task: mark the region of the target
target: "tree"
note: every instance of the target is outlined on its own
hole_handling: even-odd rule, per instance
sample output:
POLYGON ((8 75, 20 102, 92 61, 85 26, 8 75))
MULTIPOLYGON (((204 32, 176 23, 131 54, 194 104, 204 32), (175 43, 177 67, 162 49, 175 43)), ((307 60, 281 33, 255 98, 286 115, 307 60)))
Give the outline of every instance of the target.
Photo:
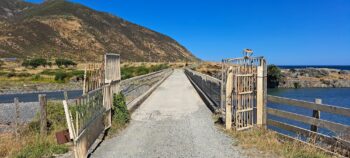
POLYGON ((281 82, 282 75, 281 71, 277 66, 273 65, 269 65, 267 69, 267 87, 270 88, 277 88, 279 85, 280 80, 281 82))

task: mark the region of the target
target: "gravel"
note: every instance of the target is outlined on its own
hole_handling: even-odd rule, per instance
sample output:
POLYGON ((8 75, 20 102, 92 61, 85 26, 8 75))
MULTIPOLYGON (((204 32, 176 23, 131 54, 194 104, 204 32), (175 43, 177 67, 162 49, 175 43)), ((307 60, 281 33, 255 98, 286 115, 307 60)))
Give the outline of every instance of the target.
POLYGON ((178 158, 185 157, 203 157, 208 158, 243 157, 238 147, 233 145, 234 141, 229 137, 216 128, 213 122, 212 114, 198 95, 181 69, 176 71, 161 85, 151 95, 132 115, 132 119, 128 127, 121 133, 115 137, 105 141, 101 145, 92 155, 92 157, 104 157, 102 158, 115 157, 131 158, 138 157, 158 157, 167 158, 174 157, 178 158))

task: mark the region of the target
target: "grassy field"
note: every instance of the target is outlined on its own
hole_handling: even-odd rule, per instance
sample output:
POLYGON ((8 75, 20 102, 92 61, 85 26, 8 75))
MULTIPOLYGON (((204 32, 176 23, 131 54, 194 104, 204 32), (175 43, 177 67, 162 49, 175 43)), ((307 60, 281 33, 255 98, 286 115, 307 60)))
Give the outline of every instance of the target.
MULTIPOLYGON (((25 67, 19 62, 4 62, 0 69, 0 93, 5 93, 9 92, 16 93, 21 92, 42 91, 71 90, 82 89, 82 83, 84 75, 84 71, 88 64, 92 64, 99 65, 96 63, 78 63, 74 66, 63 67, 59 67, 55 65, 43 67, 44 66, 39 66, 35 68, 31 67, 25 67)), ((178 68, 182 67, 186 65, 186 63, 151 63, 136 62, 132 63, 121 63, 121 71, 122 79, 125 79, 145 74, 167 68, 178 68)))

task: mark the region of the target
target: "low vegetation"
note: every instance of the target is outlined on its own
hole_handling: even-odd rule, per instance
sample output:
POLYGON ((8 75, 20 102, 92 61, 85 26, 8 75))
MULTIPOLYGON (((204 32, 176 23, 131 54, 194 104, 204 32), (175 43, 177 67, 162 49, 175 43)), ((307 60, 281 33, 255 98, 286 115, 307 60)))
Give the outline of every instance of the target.
POLYGON ((35 58, 30 60, 25 60, 22 62, 22 66, 27 67, 38 68, 36 67, 42 66, 44 67, 49 66, 51 67, 52 65, 53 64, 45 59, 41 58, 35 58))
POLYGON ((157 64, 159 65, 154 65, 148 66, 144 65, 138 66, 130 66, 126 65, 122 67, 121 68, 121 74, 122 80, 124 79, 131 78, 137 76, 144 75, 153 72, 168 68, 169 68, 169 65, 165 64, 157 64))
POLYGON ((250 157, 275 157, 298 158, 327 158, 332 156, 314 147, 305 144, 298 141, 285 140, 282 136, 279 136, 276 132, 259 128, 254 128, 250 130, 240 131, 227 131, 229 135, 238 140, 237 145, 238 145, 247 151, 246 154, 250 157))
POLYGON ((66 59, 57 59, 56 58, 55 63, 58 67, 62 67, 63 66, 67 68, 69 66, 76 66, 77 65, 74 61, 66 59))
POLYGON ((130 119, 130 115, 128 110, 127 109, 125 98, 123 94, 121 93, 117 94, 114 94, 113 98, 112 117, 112 126, 110 130, 109 131, 109 135, 112 136, 119 132, 122 129, 126 126, 130 119))
POLYGON ((268 65, 267 70, 267 87, 270 88, 278 88, 280 82, 282 78, 282 73, 280 69, 275 65, 268 65))
POLYGON ((64 126, 66 125, 63 107, 62 108, 61 102, 48 102, 47 108, 48 118, 48 136, 44 137, 40 135, 39 123, 39 116, 27 125, 20 130, 20 137, 16 138, 13 134, 4 134, 0 135, 0 157, 7 157, 28 158, 47 157, 51 157, 54 155, 66 153, 69 149, 69 145, 60 145, 56 143, 55 134, 56 132, 67 128, 64 126))

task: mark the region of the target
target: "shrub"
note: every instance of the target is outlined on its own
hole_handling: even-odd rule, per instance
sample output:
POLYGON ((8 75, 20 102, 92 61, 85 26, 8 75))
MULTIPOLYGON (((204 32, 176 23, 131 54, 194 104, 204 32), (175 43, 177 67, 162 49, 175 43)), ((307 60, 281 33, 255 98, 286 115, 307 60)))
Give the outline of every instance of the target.
POLYGON ((56 59, 55 62, 58 67, 59 67, 66 66, 64 67, 72 66, 76 66, 77 64, 71 60, 65 59, 56 59))
POLYGON ((37 74, 32 76, 32 80, 33 80, 37 81, 41 79, 41 78, 40 74, 37 74))
POLYGON ((267 87, 270 88, 277 88, 279 86, 279 82, 281 81, 282 76, 281 71, 277 66, 273 65, 269 65, 267 69, 267 87))
POLYGON ((9 78, 17 76, 16 75, 16 73, 12 71, 8 73, 7 74, 8 79, 9 78))
POLYGON ((119 95, 115 94, 114 93, 113 100, 113 104, 112 111, 113 121, 115 121, 117 123, 122 124, 122 125, 127 123, 128 122, 130 118, 128 109, 127 108, 124 95, 121 93, 117 94, 119 95))
POLYGON ((66 72, 60 71, 59 71, 55 73, 55 81, 61 82, 65 82, 65 81, 69 76, 66 72))
POLYGON ((47 67, 45 66, 49 65, 49 63, 46 59, 40 58, 37 58, 29 60, 25 60, 22 62, 22 66, 28 67, 31 66, 32 68, 36 68, 40 66, 47 67))
POLYGON ((294 88, 299 89, 297 88, 301 88, 301 86, 299 82, 294 82, 293 84, 294 88))

